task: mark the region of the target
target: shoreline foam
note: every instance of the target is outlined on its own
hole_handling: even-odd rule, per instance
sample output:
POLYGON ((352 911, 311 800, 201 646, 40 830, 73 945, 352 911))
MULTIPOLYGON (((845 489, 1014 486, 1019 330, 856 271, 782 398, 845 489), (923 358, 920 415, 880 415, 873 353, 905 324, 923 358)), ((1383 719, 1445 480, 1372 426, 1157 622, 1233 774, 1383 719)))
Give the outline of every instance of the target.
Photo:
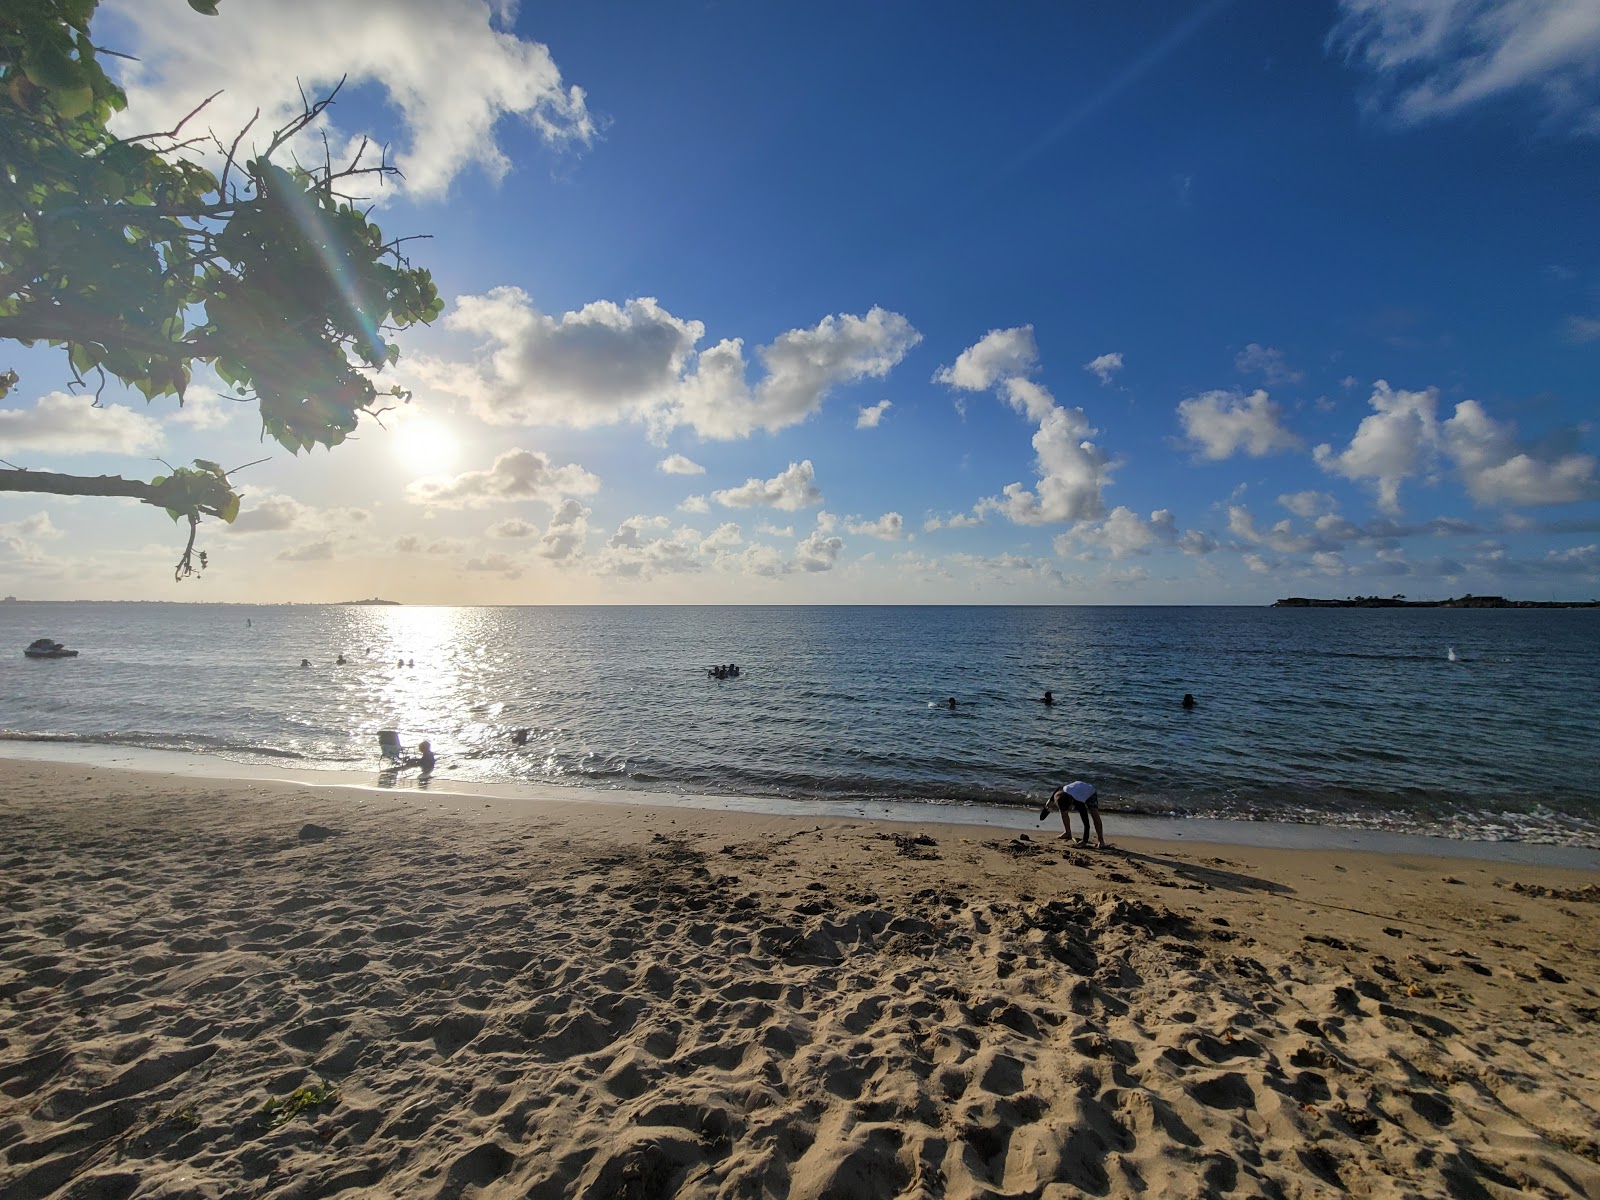
MULTIPOLYGON (((1039 834, 1046 828, 1031 820, 1032 808, 964 803, 942 804, 886 800, 861 801, 792 799, 545 783, 502 784, 454 780, 437 775, 423 787, 413 772, 400 772, 391 782, 381 782, 381 773, 245 764, 217 756, 136 747, 17 741, 0 743, 0 759, 65 763, 232 781, 282 781, 313 787, 337 787, 377 793, 415 791, 437 796, 483 797, 527 804, 584 802, 838 820, 886 821, 901 824, 974 826, 1039 834)), ((1462 839, 1389 830, 1304 823, 1137 815, 1105 810, 1114 836, 1299 850, 1350 850, 1600 870, 1600 849, 1552 843, 1462 839)))

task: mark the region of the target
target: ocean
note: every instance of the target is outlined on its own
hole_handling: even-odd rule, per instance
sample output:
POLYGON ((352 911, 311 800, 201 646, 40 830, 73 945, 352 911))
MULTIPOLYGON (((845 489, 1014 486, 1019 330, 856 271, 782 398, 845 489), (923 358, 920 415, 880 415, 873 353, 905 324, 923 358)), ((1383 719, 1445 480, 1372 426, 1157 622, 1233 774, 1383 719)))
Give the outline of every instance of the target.
POLYGON ((188 752, 248 764, 379 774, 377 730, 395 728, 409 748, 427 737, 440 758, 436 778, 476 784, 556 784, 651 793, 1036 808, 1056 785, 1080 777, 1097 784, 1105 812, 1324 824, 1468 838, 1600 847, 1600 610, 1296 609, 1221 607, 458 607, 0 602, 0 660, 0 739, 188 752), (28 661, 21 648, 44 635, 82 651, 77 659, 28 661), (734 662, 739 678, 713 679, 707 667, 734 662))

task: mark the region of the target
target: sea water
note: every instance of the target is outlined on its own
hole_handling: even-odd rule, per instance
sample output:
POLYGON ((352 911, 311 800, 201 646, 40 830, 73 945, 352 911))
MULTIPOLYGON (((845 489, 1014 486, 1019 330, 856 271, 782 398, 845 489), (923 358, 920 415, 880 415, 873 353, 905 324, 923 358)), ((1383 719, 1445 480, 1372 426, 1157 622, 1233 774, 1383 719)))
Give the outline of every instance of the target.
POLYGON ((443 780, 508 785, 531 783, 848 803, 874 799, 944 806, 976 803, 1035 807, 1059 783, 1082 777, 1098 785, 1107 811, 1312 823, 1600 847, 1600 611, 1141 607, 458 607, 0 603, 0 713, 0 737, 95 746, 137 746, 307 769, 377 772, 377 730, 395 728, 408 746, 431 739, 443 780), (82 651, 77 659, 31 661, 20 649, 46 635, 82 651), (717 680, 706 669, 732 662, 740 676, 717 680))

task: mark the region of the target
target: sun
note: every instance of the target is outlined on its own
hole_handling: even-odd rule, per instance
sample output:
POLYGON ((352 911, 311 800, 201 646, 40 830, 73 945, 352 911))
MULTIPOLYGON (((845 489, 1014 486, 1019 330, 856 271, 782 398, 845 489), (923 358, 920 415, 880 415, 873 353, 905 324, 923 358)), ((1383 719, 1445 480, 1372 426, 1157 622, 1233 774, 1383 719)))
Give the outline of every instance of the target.
POLYGON ((458 439, 441 422, 427 418, 408 420, 389 435, 392 455, 406 470, 418 476, 436 475, 450 472, 455 467, 459 452, 458 439))

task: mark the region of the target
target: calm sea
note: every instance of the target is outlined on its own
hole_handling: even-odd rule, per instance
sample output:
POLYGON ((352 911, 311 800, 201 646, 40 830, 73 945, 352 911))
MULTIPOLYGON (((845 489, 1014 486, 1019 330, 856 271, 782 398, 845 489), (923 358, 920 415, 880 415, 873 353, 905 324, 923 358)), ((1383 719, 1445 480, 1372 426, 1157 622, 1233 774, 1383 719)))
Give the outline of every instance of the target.
POLYGON ((1080 776, 1098 784, 1108 811, 1326 823, 1479 838, 1600 845, 1600 610, 1279 610, 1267 608, 979 607, 418 607, 0 603, 0 717, 0 736, 176 750, 309 769, 377 771, 376 731, 395 727, 408 746, 430 737, 445 780, 507 784, 528 781, 610 788, 857 802, 864 799, 1036 806, 1055 784, 1080 776), (81 650, 76 660, 29 661, 20 649, 42 635, 81 650), (708 664, 739 663, 739 679, 708 678, 708 664))

